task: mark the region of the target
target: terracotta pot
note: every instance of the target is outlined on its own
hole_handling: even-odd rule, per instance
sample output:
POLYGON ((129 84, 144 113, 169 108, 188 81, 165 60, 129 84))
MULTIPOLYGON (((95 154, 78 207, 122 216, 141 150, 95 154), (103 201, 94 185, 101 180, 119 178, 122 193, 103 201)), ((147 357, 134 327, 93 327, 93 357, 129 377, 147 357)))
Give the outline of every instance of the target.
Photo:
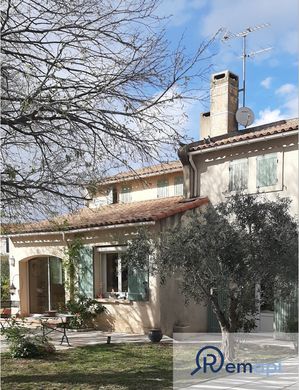
POLYGON ((160 342, 161 338, 162 340, 163 335, 161 330, 159 329, 150 329, 149 332, 148 336, 151 342, 156 343, 160 342))

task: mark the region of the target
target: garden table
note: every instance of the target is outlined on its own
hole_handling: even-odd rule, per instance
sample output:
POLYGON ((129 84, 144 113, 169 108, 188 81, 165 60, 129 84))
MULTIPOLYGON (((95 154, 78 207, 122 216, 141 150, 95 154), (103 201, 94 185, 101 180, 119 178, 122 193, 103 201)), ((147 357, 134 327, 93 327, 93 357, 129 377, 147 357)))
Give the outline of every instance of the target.
POLYGON ((75 315, 65 314, 58 314, 55 316, 40 316, 39 319, 42 327, 43 335, 44 338, 49 334, 52 332, 57 332, 62 333, 62 336, 60 344, 61 346, 64 341, 65 340, 68 346, 70 346, 68 338, 66 331, 68 323, 71 318, 75 317, 75 315))

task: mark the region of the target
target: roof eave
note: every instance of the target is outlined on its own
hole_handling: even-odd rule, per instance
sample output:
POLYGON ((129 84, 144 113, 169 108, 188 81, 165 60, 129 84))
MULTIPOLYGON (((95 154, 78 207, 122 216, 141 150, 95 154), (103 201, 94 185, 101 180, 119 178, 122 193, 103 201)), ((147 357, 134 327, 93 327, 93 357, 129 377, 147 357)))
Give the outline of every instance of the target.
POLYGON ((255 143, 260 142, 266 141, 277 138, 281 138, 298 134, 298 129, 294 130, 281 132, 275 134, 269 135, 260 136, 255 138, 245 140, 237 141, 234 142, 221 145, 210 146, 204 149, 193 150, 189 150, 188 154, 193 155, 205 153, 209 152, 213 152, 218 150, 241 146, 247 144, 255 143))

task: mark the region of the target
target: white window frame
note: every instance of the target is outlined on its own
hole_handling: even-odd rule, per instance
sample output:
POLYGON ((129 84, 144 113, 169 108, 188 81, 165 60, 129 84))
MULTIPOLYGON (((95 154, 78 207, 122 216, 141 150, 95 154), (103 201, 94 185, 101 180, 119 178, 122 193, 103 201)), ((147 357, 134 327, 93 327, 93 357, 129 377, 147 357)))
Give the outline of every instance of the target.
POLYGON ((98 278, 100 287, 101 287, 103 297, 107 298, 112 293, 107 291, 107 254, 111 254, 114 253, 118 254, 118 291, 114 292, 122 297, 127 297, 129 292, 122 292, 122 270, 121 253, 125 252, 127 248, 126 246, 115 246, 113 247, 98 247, 95 252, 99 252, 100 256, 98 259, 99 263, 100 277, 98 278))

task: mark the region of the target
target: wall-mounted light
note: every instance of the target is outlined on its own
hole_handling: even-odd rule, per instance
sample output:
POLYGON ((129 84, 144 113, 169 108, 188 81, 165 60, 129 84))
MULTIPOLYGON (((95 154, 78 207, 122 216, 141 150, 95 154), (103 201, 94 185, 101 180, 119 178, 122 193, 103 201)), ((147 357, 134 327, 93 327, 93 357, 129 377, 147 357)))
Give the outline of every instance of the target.
POLYGON ((15 274, 12 279, 12 281, 9 289, 10 293, 10 295, 14 295, 15 294, 17 289, 13 282, 16 276, 17 278, 19 275, 20 274, 15 274))
POLYGON ((10 256, 9 260, 10 262, 10 264, 13 268, 15 265, 15 257, 14 256, 10 256))
POLYGON ((9 292, 10 290, 10 295, 14 295, 16 292, 16 288, 14 284, 12 283, 10 286, 9 292))

